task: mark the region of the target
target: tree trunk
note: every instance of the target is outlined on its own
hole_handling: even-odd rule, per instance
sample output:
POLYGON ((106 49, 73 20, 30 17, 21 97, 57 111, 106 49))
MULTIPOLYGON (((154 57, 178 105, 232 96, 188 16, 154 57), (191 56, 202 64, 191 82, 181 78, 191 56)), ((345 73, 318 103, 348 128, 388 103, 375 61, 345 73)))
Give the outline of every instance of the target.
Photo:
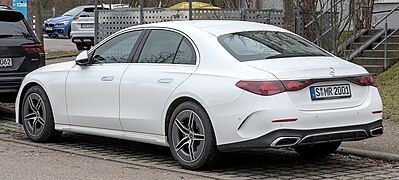
POLYGON ((35 9, 36 25, 36 35, 37 37, 41 42, 44 47, 44 40, 43 36, 42 21, 43 23, 42 15, 42 11, 41 11, 43 7, 42 6, 42 0, 37 0, 33 3, 35 4, 35 9))
POLYGON ((292 32, 295 32, 295 13, 294 4, 294 0, 283 0, 284 10, 284 28, 292 32))

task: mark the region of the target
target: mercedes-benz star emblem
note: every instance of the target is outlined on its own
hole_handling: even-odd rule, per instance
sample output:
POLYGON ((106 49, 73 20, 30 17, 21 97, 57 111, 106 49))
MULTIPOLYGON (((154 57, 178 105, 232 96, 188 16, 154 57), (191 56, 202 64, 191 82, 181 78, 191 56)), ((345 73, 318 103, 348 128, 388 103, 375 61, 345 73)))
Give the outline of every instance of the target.
POLYGON ((328 73, 332 76, 335 76, 335 72, 334 68, 330 67, 329 69, 330 73, 328 73))

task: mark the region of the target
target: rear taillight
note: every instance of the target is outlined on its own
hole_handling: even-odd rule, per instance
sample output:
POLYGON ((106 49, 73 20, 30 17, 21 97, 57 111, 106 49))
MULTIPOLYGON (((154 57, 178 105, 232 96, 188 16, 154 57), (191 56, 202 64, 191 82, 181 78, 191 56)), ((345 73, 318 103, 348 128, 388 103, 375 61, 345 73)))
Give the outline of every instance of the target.
POLYGON ((250 92, 253 93, 264 96, 269 96, 284 92, 285 91, 285 87, 284 86, 281 82, 277 80, 278 81, 240 81, 236 83, 236 86, 242 89, 250 92))
POLYGON ((285 87, 287 91, 295 91, 300 90, 308 86, 314 82, 310 80, 283 80, 285 81, 281 81, 285 87))
POLYGON ((24 50, 25 50, 26 54, 34 54, 38 53, 39 55, 43 55, 45 54, 43 46, 40 44, 25 44, 21 46, 24 50))
POLYGON ((330 78, 324 79, 318 79, 296 80, 285 80, 279 81, 280 80, 267 81, 246 81, 242 80, 236 83, 236 86, 247 91, 260 95, 265 96, 269 96, 281 93, 287 91, 297 91, 307 87, 313 83, 333 81, 341 81, 345 80, 363 86, 376 86, 376 82, 373 75, 369 74, 365 75, 348 77, 330 78))
POLYGON ((368 75, 363 75, 359 76, 351 77, 348 78, 348 81, 350 81, 356 84, 363 86, 375 86, 375 87, 377 86, 376 83, 374 76, 371 74, 366 74, 368 75))
POLYGON ((74 16, 73 19, 74 21, 78 19, 79 17, 78 16, 74 16))

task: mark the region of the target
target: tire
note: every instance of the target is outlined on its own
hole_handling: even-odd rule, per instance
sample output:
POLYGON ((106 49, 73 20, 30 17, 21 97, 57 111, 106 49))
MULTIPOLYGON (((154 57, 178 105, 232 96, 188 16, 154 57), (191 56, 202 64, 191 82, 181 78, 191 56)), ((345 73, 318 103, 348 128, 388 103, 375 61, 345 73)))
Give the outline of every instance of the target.
POLYGON ((39 86, 32 86, 25 94, 22 102, 21 112, 21 116, 25 132, 30 139, 35 142, 49 142, 53 141, 57 139, 62 135, 62 131, 55 130, 55 126, 54 121, 53 114, 50 103, 48 97, 43 89, 39 86))
POLYGON ((311 145, 298 146, 294 147, 294 150, 299 154, 307 158, 319 158, 327 156, 337 150, 341 144, 341 142, 331 142, 329 143, 323 143, 311 145))
POLYGON ((193 170, 208 169, 214 166, 220 157, 220 153, 217 148, 214 132, 209 117, 204 109, 196 103, 188 101, 183 103, 176 107, 171 117, 168 130, 168 139, 170 150, 174 158, 183 168, 193 170))
POLYGON ((90 50, 91 46, 87 44, 84 44, 83 46, 83 50, 90 50))
POLYGON ((84 48, 83 44, 76 44, 76 48, 79 50, 84 50, 84 48))
POLYGON ((67 34, 67 38, 70 39, 71 39, 71 27, 70 27, 67 34))

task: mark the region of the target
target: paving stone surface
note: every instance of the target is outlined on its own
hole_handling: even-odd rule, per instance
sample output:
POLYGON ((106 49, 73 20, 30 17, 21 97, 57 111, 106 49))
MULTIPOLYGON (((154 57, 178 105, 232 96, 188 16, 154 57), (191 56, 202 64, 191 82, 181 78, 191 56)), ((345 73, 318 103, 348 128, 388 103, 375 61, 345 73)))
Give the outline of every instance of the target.
POLYGON ((92 157, 101 158, 107 160, 139 165, 178 172, 182 172, 199 176, 220 179, 399 179, 399 164, 394 162, 379 161, 350 155, 334 154, 324 158, 313 160, 308 160, 303 158, 290 149, 272 149, 253 151, 229 153, 225 154, 218 167, 210 171, 200 171, 198 172, 181 169, 179 165, 174 160, 167 147, 153 145, 109 138, 71 133, 64 133, 60 140, 54 143, 39 144, 31 142, 24 133, 21 126, 13 122, 13 115, 10 113, 8 117, 4 115, 0 117, 0 138, 2 139, 40 147, 92 157))

